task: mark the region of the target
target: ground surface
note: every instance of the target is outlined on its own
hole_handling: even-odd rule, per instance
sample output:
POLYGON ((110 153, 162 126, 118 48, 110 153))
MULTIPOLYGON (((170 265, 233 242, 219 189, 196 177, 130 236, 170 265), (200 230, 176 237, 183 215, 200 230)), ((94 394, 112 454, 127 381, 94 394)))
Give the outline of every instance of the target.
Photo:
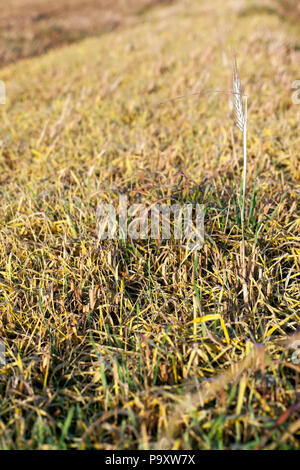
POLYGON ((52 48, 77 41, 91 35, 97 36, 120 27, 132 25, 138 22, 145 11, 151 7, 165 3, 171 3, 172 0, 79 0, 8 0, 0 0, 0 65, 16 61, 22 58, 40 55, 52 48))
POLYGON ((300 106, 292 103, 292 83, 299 78, 300 32, 273 9, 253 7, 253 2, 190 0, 145 11, 137 24, 2 68, 0 77, 7 85, 7 104, 0 107, 1 122, 0 179, 0 334, 7 353, 0 377, 0 448, 194 449, 300 449, 299 365, 291 347, 300 321, 299 270, 300 239, 299 232, 299 130, 300 106), (191 253, 174 240, 98 241, 96 230, 96 211, 101 201, 112 201, 117 208, 119 194, 127 195, 130 202, 154 203, 161 200, 205 204, 205 246, 197 253, 191 253), (241 133, 233 127, 227 95, 209 94, 159 105, 166 99, 193 91, 231 88, 231 50, 236 51, 242 83, 249 99, 248 158, 245 241, 246 261, 241 260, 242 235, 239 198, 242 169, 241 133))

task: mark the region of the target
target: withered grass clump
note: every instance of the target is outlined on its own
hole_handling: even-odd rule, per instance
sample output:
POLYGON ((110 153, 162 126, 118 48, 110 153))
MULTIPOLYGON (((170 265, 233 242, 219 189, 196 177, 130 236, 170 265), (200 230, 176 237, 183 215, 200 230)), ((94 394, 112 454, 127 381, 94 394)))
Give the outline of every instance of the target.
POLYGON ((0 448, 9 449, 239 449, 299 449, 299 365, 297 361, 300 302, 299 275, 299 107, 292 104, 289 85, 298 78, 299 50, 291 48, 279 57, 273 54, 269 44, 278 37, 290 39, 289 26, 274 15, 265 15, 260 28, 259 16, 239 16, 232 3, 218 2, 218 25, 209 1, 190 1, 149 12, 141 25, 96 38, 2 69, 0 78, 7 84, 7 104, 0 107, 1 126, 0 133, 0 338, 6 349, 6 364, 0 369, 0 448), (119 194, 127 195, 129 203, 199 203, 205 205, 205 247, 191 254, 175 240, 97 240, 96 217, 98 204, 110 201, 117 207, 119 194), (244 231, 240 214, 242 156, 239 132, 224 116, 226 98, 211 94, 205 99, 181 101, 161 108, 158 103, 191 90, 225 88, 230 69, 223 64, 218 39, 221 33, 226 47, 238 51, 244 86, 249 96, 247 184, 244 231), (244 272, 239 249, 243 239, 245 244, 244 272), (246 284, 248 299, 246 305, 243 292, 246 284))

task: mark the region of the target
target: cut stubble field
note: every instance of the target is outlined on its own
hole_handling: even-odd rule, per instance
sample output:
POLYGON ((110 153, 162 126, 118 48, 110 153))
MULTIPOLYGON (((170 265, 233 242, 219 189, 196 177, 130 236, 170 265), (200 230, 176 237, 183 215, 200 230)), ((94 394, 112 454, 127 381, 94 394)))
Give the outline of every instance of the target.
POLYGON ((299 30, 274 10, 251 8, 253 2, 188 0, 145 11, 137 24, 4 67, 0 75, 7 88, 7 104, 1 105, 0 154, 0 338, 6 349, 6 363, 0 368, 0 449, 300 449, 299 354, 300 289, 299 138, 300 106, 292 102, 292 84, 299 76, 300 46, 299 30), (174 240, 100 240, 97 236, 97 209, 102 202, 117 204, 120 195, 126 195, 130 204, 141 203, 150 206, 160 201, 182 204, 205 205, 205 243, 202 249, 192 252, 174 240), (231 116, 228 93, 205 93, 169 103, 170 98, 195 92, 232 89, 232 50, 236 52, 241 85, 248 98, 246 195, 242 225, 243 187, 243 142, 231 116))

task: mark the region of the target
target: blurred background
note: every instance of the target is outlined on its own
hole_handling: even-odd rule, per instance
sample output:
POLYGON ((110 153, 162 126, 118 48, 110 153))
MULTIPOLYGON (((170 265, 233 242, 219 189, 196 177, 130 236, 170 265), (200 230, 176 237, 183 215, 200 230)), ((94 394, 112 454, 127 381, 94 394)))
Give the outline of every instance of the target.
POLYGON ((129 26, 137 22, 146 10, 158 5, 171 3, 175 0, 37 0, 0 0, 0 66, 24 58, 39 55, 54 47, 77 41, 88 36, 100 35, 121 26, 129 26))
MULTIPOLYGON (((184 3, 185 0, 42 0, 0 0, 0 66, 16 61, 22 58, 30 57, 42 54, 52 48, 77 41, 88 36, 97 36, 119 27, 132 25, 141 20, 146 10, 164 4, 179 2, 184 3)), ((300 20, 300 0, 261 0, 256 2, 244 0, 245 8, 249 2, 249 9, 267 9, 295 23, 300 20)), ((240 6, 241 0, 232 0, 233 4, 240 6)), ((200 5, 202 0, 198 0, 200 5)))

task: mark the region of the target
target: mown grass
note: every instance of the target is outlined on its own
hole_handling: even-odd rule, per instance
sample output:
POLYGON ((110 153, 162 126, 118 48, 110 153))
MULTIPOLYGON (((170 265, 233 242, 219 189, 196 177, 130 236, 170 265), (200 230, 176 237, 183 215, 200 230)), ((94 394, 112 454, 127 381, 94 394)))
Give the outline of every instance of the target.
POLYGON ((41 58, 25 61, 2 70, 0 78, 7 83, 7 106, 1 106, 1 206, 0 329, 7 351, 7 362, 0 374, 0 447, 12 449, 136 449, 163 448, 174 449, 299 449, 299 365, 292 363, 289 336, 299 328, 299 107, 291 101, 291 85, 299 76, 299 40, 277 16, 264 13, 241 16, 236 2, 220 2, 213 8, 206 0, 185 2, 147 13, 141 25, 53 52, 41 58), (101 201, 113 201, 117 207, 119 193, 128 195, 129 201, 151 204, 161 200, 205 204, 205 246, 197 253, 190 253, 174 240, 98 241, 96 231, 96 210, 101 201), (195 90, 228 88, 231 84, 231 49, 237 50, 241 80, 248 95, 248 162, 245 236, 247 277, 243 279, 240 252, 242 237, 240 213, 242 154, 240 139, 229 116, 228 97, 212 95, 158 105, 166 99, 195 90), (243 292, 245 284, 250 298, 245 306, 243 292))

